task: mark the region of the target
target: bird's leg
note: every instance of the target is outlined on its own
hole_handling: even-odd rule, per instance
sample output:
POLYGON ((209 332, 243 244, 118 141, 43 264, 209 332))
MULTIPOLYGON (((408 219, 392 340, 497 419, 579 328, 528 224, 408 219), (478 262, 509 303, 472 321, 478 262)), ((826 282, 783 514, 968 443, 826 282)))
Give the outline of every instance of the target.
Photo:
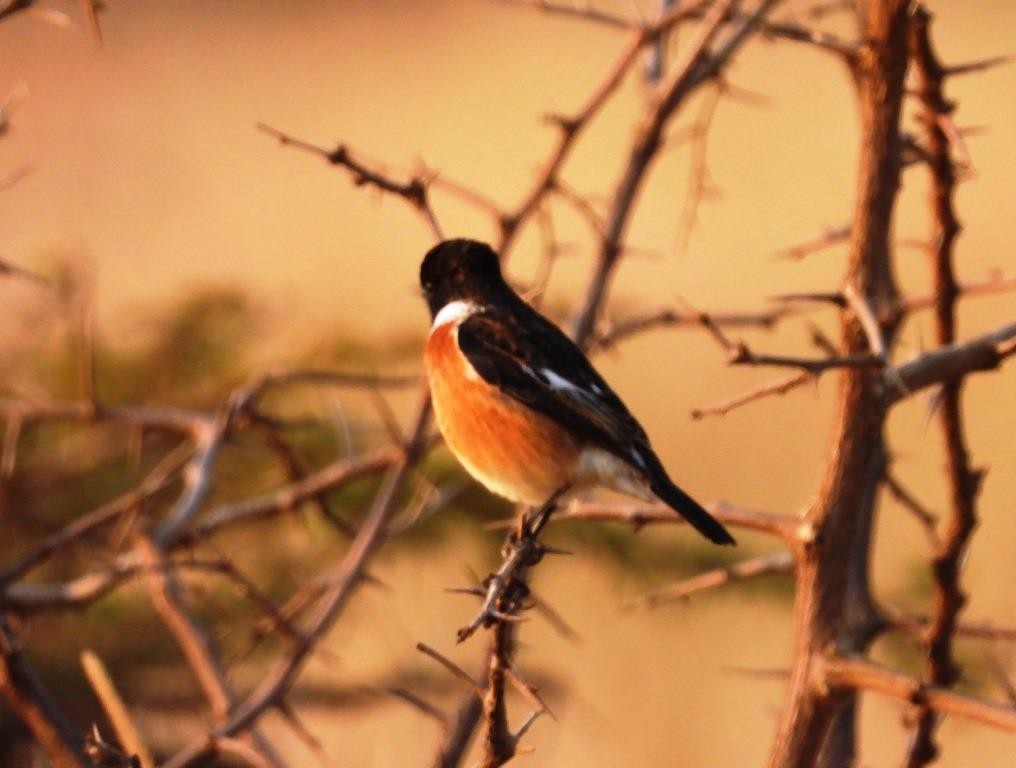
POLYGON ((538 536, 558 506, 559 501, 571 488, 571 484, 565 484, 559 488, 538 508, 534 512, 527 523, 528 533, 534 538, 538 536))
POLYGON ((509 534, 506 544, 506 548, 514 545, 526 538, 534 538, 538 536, 556 509, 560 500, 570 489, 570 484, 565 484, 553 492, 549 498, 540 506, 536 508, 529 507, 522 510, 515 527, 509 534))

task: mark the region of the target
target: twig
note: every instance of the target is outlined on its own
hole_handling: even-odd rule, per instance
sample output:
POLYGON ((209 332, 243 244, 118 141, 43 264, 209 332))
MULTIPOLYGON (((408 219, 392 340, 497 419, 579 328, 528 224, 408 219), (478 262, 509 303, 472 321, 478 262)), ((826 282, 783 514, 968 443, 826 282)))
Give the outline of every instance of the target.
MULTIPOLYGON (((490 627, 499 623, 510 623, 518 621, 517 613, 528 596, 528 589, 525 583, 525 571, 538 562, 544 555, 552 550, 539 541, 539 535, 557 507, 558 500, 565 489, 561 489, 530 516, 522 513, 518 528, 510 534, 504 559, 498 571, 490 575, 484 583, 485 596, 480 610, 469 624, 457 631, 458 643, 470 637, 479 627, 490 627)), ((507 638, 502 638, 502 642, 507 642, 507 638)))
POLYGON ((32 282, 44 287, 51 288, 52 284, 50 280, 43 276, 21 267, 6 259, 0 259, 0 275, 17 279, 21 279, 32 282))
POLYGON ((644 182, 647 171, 661 144, 664 130, 670 119, 686 98, 704 83, 716 77, 729 60, 778 0, 761 0, 751 14, 731 22, 731 31, 723 42, 710 50, 734 4, 734 0, 719 0, 706 10, 700 27, 670 75, 661 85, 647 107, 631 149, 629 159, 612 196, 605 233, 598 258, 598 262, 573 329, 573 337, 580 346, 586 346, 591 338, 611 279, 622 249, 621 245, 635 200, 644 182))
POLYGON ((923 682, 866 659, 858 657, 835 656, 825 660, 822 667, 823 679, 830 686, 874 691, 904 702, 922 705, 940 714, 953 715, 981 723, 1008 732, 1016 732, 1016 706, 1009 706, 959 694, 951 690, 923 682))
POLYGON ((924 506, 912 493, 901 484, 897 478, 887 471, 884 476, 882 482, 891 495, 909 512, 914 516, 925 532, 932 546, 938 546, 939 538, 936 531, 937 515, 924 506))
POLYGON ((888 362, 888 349, 880 322, 870 304, 852 285, 848 284, 842 291, 843 297, 861 326, 868 341, 869 348, 874 355, 884 362, 888 362))
POLYGON ((690 169, 687 188, 681 209, 677 229, 675 252, 682 256, 686 254, 697 219, 700 206, 705 195, 709 179, 708 160, 708 144, 711 127, 721 99, 727 89, 721 78, 717 78, 714 88, 706 93, 694 122, 690 129, 691 133, 690 169))
POLYGON ((732 328, 755 328, 769 330, 790 313, 789 309, 781 307, 757 312, 714 312, 704 313, 667 308, 611 322, 607 330, 598 334, 593 346, 610 347, 627 338, 657 327, 692 328, 705 326, 707 320, 721 327, 732 328))
POLYGON ((377 450, 359 458, 338 460, 303 478, 266 494, 241 501, 218 506, 208 511, 194 527, 194 536, 204 537, 222 528, 246 521, 261 519, 292 509, 320 494, 359 479, 380 473, 398 462, 402 454, 401 449, 386 448, 377 450))
MULTIPOLYGON (((978 280, 961 282, 956 285, 956 295, 965 297, 990 295, 1012 291, 1016 290, 1016 275, 1008 275, 998 272, 978 280)), ((937 301, 935 292, 910 298, 906 301, 904 309, 909 312, 934 307, 937 301)))
MULTIPOLYGON (((988 621, 976 622, 962 621, 956 625, 955 635, 974 640, 986 640, 994 642, 1016 643, 1016 627, 999 627, 988 621)), ((911 615, 893 612, 886 619, 888 627, 923 636, 926 632, 932 620, 927 616, 911 615)))
POLYGON ((762 399, 772 395, 783 395, 804 384, 815 380, 814 375, 806 369, 791 376, 772 382, 767 383, 745 393, 711 404, 692 409, 690 413, 693 419, 700 419, 710 415, 722 416, 739 407, 762 399))
MULTIPOLYGON (((266 443, 284 467, 290 482, 298 482, 306 480, 308 474, 297 457, 295 451, 288 445, 274 425, 258 414, 251 414, 251 420, 256 426, 260 427, 266 443)), ((320 515, 348 538, 352 537, 355 533, 354 527, 342 519, 332 510, 327 496, 324 490, 320 490, 310 496, 309 500, 316 508, 320 515)))
POLYGON ((189 460, 192 452, 191 446, 183 445, 168 453, 139 485, 117 498, 80 517, 42 541, 27 553, 0 569, 0 586, 4 586, 22 577, 61 549, 81 539, 98 528, 134 511, 146 500, 175 482, 178 473, 189 460))
POLYGON ((596 114, 619 87, 625 75, 637 57, 646 39, 646 35, 640 31, 634 31, 617 58, 608 68, 600 83, 582 106, 571 116, 557 116, 552 120, 560 129, 558 141, 539 171, 538 176, 530 190, 518 204, 500 219, 501 232, 496 250, 502 254, 507 251, 521 225, 538 207, 540 202, 547 193, 558 187, 557 177, 578 137, 596 114))
POLYGON ((443 239, 441 228, 429 203, 427 187, 428 181, 422 176, 416 176, 405 182, 395 180, 381 172, 370 168, 355 158, 349 147, 340 143, 330 150, 295 137, 259 121, 256 128, 264 133, 275 138, 283 146, 290 146, 320 156, 332 165, 346 168, 351 174, 355 185, 371 185, 385 192, 389 192, 405 199, 419 212, 435 238, 439 240, 443 239))
POLYGON ((947 66, 942 69, 942 74, 949 77, 958 76, 975 73, 979 73, 1008 63, 1013 59, 1010 55, 997 56, 990 57, 980 60, 947 66))
MULTIPOLYGON (((120 742, 131 757, 131 761, 136 760, 140 768, 153 768, 154 762, 150 753, 139 734, 127 707, 101 659, 91 650, 86 649, 81 654, 81 663, 86 676, 120 742)), ((103 743, 97 729, 93 727, 92 737, 95 743, 103 743)))
MULTIPOLYGON (((582 501, 572 503, 555 515, 554 521, 579 520, 601 522, 615 522, 630 525, 636 531, 649 524, 685 524, 685 519, 663 504, 633 504, 629 502, 596 502, 582 501)), ((704 505, 710 514, 726 525, 769 534, 788 542, 796 541, 799 536, 799 521, 793 517, 743 508, 722 502, 704 505)))
POLYGON ((531 8, 550 15, 555 15, 593 22, 605 26, 625 30, 633 28, 637 22, 629 18, 595 8, 588 4, 584 6, 567 5, 546 0, 499 0, 502 4, 519 6, 531 8))
POLYGON ((829 227, 824 230, 815 238, 780 249, 773 255, 777 258, 781 259, 802 260, 807 256, 834 245, 848 241, 851 235, 851 229, 848 224, 834 227, 829 227))
POLYGON ((440 708, 408 690, 404 688, 396 687, 386 688, 386 692, 393 697, 405 702, 426 716, 444 726, 447 725, 447 720, 445 715, 440 708))
MULTIPOLYGON (((967 599, 961 588, 960 575, 963 559, 977 523, 975 501, 980 485, 980 474, 970 467, 962 418, 961 400, 962 378, 943 382, 939 412, 945 448, 946 469, 950 487, 950 512, 943 537, 932 561, 934 596, 931 620, 925 636, 927 653, 921 679, 927 684, 950 688, 957 682, 962 672, 953 654, 953 640, 960 613, 967 599)), ((952 201, 957 182, 955 165, 949 150, 956 139, 954 131, 950 132, 953 105, 946 100, 943 91, 944 72, 931 45, 929 26, 932 17, 921 5, 913 11, 909 32, 910 57, 914 65, 928 160, 932 178, 930 204, 935 229, 931 254, 934 266, 936 338, 940 346, 952 344, 956 338, 956 308, 958 289, 953 267, 953 245, 960 230, 952 201)), ((917 700, 914 714, 914 730, 905 763, 905 768, 920 768, 937 759, 939 749, 934 737, 939 719, 933 709, 917 700)))
POLYGON ((793 573, 795 558, 793 552, 783 550, 703 572, 664 589, 651 593, 628 604, 627 608, 638 609, 651 609, 670 603, 684 600, 698 593, 739 581, 767 575, 793 573))
POLYGON ((459 666, 432 647, 419 641, 416 645, 417 650, 432 659, 438 663, 456 677, 467 684, 476 695, 477 697, 482 698, 483 694, 483 690, 473 677, 459 666))
POLYGON ((220 723, 227 717, 231 708, 233 697, 210 637, 207 631, 186 607, 174 568, 170 568, 163 554, 148 537, 138 536, 135 546, 139 560, 145 567, 144 571, 152 604, 178 645, 208 702, 214 721, 220 723))
POLYGON ((61 710, 57 707, 38 674, 31 665, 8 623, 7 617, 0 612, 0 692, 10 708, 28 728, 37 742, 47 753, 56 765, 69 767, 90 768, 90 763, 84 753, 84 744, 82 738, 61 710))
MULTIPOLYGON (((482 695, 476 695, 471 688, 460 700, 454 716, 448 724, 443 740, 438 749, 432 768, 459 768, 464 760, 467 747, 483 713, 482 695)), ((488 669, 490 663, 489 654, 485 654, 482 664, 482 670, 488 669)))
POLYGON ((230 738, 249 729, 265 710, 283 700, 318 641, 337 619, 347 604, 354 587, 361 582, 364 569, 369 558, 383 541, 385 529, 398 504, 400 496, 415 466, 424 453, 431 410, 429 397, 424 397, 409 438, 405 442, 405 455, 389 472, 356 536, 339 565, 329 586, 319 599, 302 632, 303 641, 294 644, 288 655, 280 660, 258 685, 235 707, 228 722, 216 728, 209 736, 198 740, 175 755, 165 764, 164 768, 181 768, 192 765, 208 753, 209 745, 221 739, 230 738))
POLYGON ((976 371, 993 370, 1016 351, 1010 343, 1016 338, 1016 321, 966 341, 943 346, 925 353, 895 369, 900 379, 905 386, 905 390, 896 386, 895 379, 887 380, 884 385, 886 405, 892 405, 930 386, 957 379, 976 371))

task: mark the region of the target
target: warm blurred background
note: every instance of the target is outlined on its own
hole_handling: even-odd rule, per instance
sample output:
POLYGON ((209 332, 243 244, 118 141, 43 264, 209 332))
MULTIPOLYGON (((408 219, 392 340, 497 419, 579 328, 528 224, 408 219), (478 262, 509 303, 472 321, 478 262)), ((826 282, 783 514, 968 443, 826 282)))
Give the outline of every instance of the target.
MULTIPOLYGON (((99 49, 80 26, 77 3, 53 4, 75 24, 64 29, 51 14, 23 13, 0 24, 0 96, 13 95, 10 126, 0 141, 0 177, 27 166, 31 173, 0 193, 0 256, 60 283, 63 299, 29 281, 0 280, 0 397, 56 399, 75 395, 73 327, 66 306, 78 302, 93 308, 99 396, 110 402, 213 404, 230 387, 270 368, 311 363, 355 370, 415 373, 428 318, 416 291, 416 268, 432 237, 404 202, 353 186, 344 172, 277 143, 254 127, 260 121, 325 147, 339 140, 396 176, 426 167, 511 207, 520 200, 556 139, 543 114, 577 110, 620 50, 622 32, 485 0, 235 3, 138 1, 108 4, 99 49)), ((779 674, 790 655, 790 583, 780 577, 731 588, 652 612, 622 613, 625 602, 717 560, 684 530, 642 532, 570 526, 558 535, 576 555, 540 565, 536 586, 582 637, 572 645, 537 619, 526 625, 520 665, 539 681, 559 720, 538 722, 528 738, 531 765, 749 766, 763 762, 784 692, 779 674)), ((794 261, 773 255, 850 219, 858 126, 850 83, 837 59, 796 43, 754 41, 737 60, 708 137, 708 189, 685 247, 680 224, 691 162, 687 143, 667 151, 653 172, 628 238, 634 247, 612 288, 615 316, 687 303, 705 310, 761 310, 776 293, 835 289, 842 273, 842 245, 794 261)), ((478 491, 383 553, 374 570, 387 587, 363 589, 309 671, 295 703, 337 766, 425 765, 438 738, 436 726, 407 706, 373 692, 397 684, 450 704, 459 694, 456 684, 413 650, 417 640, 439 647, 471 669, 482 641, 454 647, 454 629, 468 619, 473 604, 442 591, 492 567, 498 540, 480 522, 508 512, 478 491)), ((780 371, 727 367, 719 347, 701 331, 658 330, 621 344, 597 362, 643 422, 676 478, 698 497, 791 514, 808 503, 822 468, 834 379, 715 418, 691 420, 690 410, 782 376, 780 371)), ((127 588, 71 620, 47 616, 29 622, 27 638, 47 660, 52 685, 80 695, 75 714, 87 722, 96 712, 61 633, 77 632, 107 660, 157 750, 172 750, 202 707, 152 638, 135 636, 154 621, 127 588)), ((1010 192, 1016 157, 1016 68, 1010 65, 949 82, 972 159, 973 172, 958 194, 960 279, 1013 271, 1010 192)), ((972 378, 965 400, 972 460, 990 469, 980 502, 981 526, 967 559, 968 617, 1015 626, 1016 372, 972 378)), ((47 459, 27 447, 20 491, 1 500, 0 549, 10 555, 32 531, 12 510, 28 504, 42 529, 101 503, 119 481, 86 473, 51 481, 47 459)), ((564 171, 571 187, 597 204, 616 182, 646 89, 635 76, 584 138, 564 171)), ((876 560, 877 593, 888 604, 921 613, 928 599, 927 539, 912 517, 890 499, 884 504, 876 560)), ((949 63, 1011 52, 1016 4, 1000 0, 962 2, 930 2, 939 54, 949 63)), ((894 415, 890 434, 897 475, 934 510, 944 510, 938 430, 928 424, 928 398, 916 398, 894 415)), ((229 546, 268 583, 299 577, 272 573, 273 563, 327 563, 343 540, 310 517, 300 526, 253 530, 229 546)), ((552 206, 555 236, 566 247, 552 274, 546 306, 565 316, 585 287, 593 251, 586 226, 569 206, 552 206)), ((912 242, 926 237, 923 169, 908 171, 897 224, 900 285, 913 296, 930 290, 926 257, 912 242)), ((974 724, 947 721, 943 766, 1001 765, 999 755, 1016 753, 1014 739, 974 724)), ((899 707, 868 696, 864 708, 864 765, 894 765, 905 747, 899 707)), ((312 396, 301 408, 341 415, 362 447, 385 433, 368 397, 312 396)), ((437 190, 433 202, 446 234, 491 239, 496 234, 487 216, 437 190)), ((1003 294, 964 301, 959 332, 967 337, 1013 319, 1013 297, 1003 294)), ((232 457, 220 494, 262 492, 281 479, 242 455, 232 457)), ((792 354, 808 351, 806 325, 793 320, 749 337, 755 349, 792 354)), ((537 227, 527 227, 513 251, 508 271, 523 283, 533 278, 543 246, 537 227)), ((982 644, 960 644, 972 689, 999 696, 982 644)), ((875 655, 914 670, 918 660, 899 638, 881 641, 875 655)), ((903 358, 932 337, 920 315, 902 337, 903 358)), ((313 759, 279 721, 270 721, 304 765, 313 759)), ((1016 673, 1012 644, 989 648, 1009 674, 1016 673)), ((338 427, 315 446, 323 454, 343 449, 338 427)), ((766 551, 772 543, 742 534, 742 554, 766 551)), ((227 599, 211 591, 202 608, 213 617, 227 599)), ((437 478, 454 471, 443 453, 429 467, 437 478)), ((820 310, 811 319, 833 334, 836 316, 820 310)), ((676 130, 693 123, 701 97, 679 118, 676 130)), ((776 16, 789 19, 806 5, 787 2, 776 16)), ((414 399, 408 396, 392 404, 405 417, 414 399)), ((231 653, 244 644, 221 628, 231 653)))

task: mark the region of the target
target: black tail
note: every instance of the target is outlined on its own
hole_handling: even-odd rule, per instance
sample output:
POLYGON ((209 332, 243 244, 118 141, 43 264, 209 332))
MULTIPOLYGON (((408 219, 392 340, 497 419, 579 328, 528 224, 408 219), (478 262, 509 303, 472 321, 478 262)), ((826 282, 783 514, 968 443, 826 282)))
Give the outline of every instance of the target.
POLYGON ((725 527, 704 509, 700 504, 673 483, 660 466, 660 471, 652 478, 650 487, 654 494, 685 518, 691 525, 707 538, 716 544, 729 545, 737 544, 735 540, 725 527))

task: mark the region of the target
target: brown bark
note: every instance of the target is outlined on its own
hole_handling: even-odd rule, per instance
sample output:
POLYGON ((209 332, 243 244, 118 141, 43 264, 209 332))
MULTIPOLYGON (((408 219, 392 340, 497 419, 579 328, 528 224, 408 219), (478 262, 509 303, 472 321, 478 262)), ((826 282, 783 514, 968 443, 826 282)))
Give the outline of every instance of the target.
MULTIPOLYGON (((854 753, 853 739, 845 739, 853 725, 845 708, 853 708, 855 695, 846 687, 825 685, 822 660, 837 649, 863 653, 879 623, 866 586, 872 515, 874 511, 873 477, 879 476, 884 461, 883 432, 886 410, 883 404, 881 373, 863 368, 848 368, 841 375, 836 414, 827 467, 816 499, 805 517, 812 536, 803 542, 797 575, 795 649, 788 702, 770 758, 770 766, 815 766, 835 717, 838 737, 821 755, 825 765, 849 765, 854 753)), ((906 58, 907 3, 897 0, 882 0, 868 4, 864 24, 865 44, 856 62, 862 128, 858 191, 852 227, 852 241, 845 287, 869 308, 877 320, 883 344, 888 349, 898 320, 899 300, 891 262, 890 231, 901 166, 899 124, 906 58)), ((848 355, 876 352, 855 313, 844 312, 841 324, 841 354, 848 355)))
MULTIPOLYGON (((961 671, 953 655, 952 645, 959 614, 967 600, 960 586, 961 563, 976 524, 975 502, 980 476, 969 464, 961 409, 962 377, 943 382, 939 411, 945 458, 945 467, 950 489, 950 511, 944 536, 931 562, 935 589, 930 623, 924 637, 927 652, 922 678, 931 684, 949 688, 959 679, 961 671)), ((934 228, 930 251, 934 276, 934 307, 936 339, 941 347, 956 341, 956 305, 959 289, 953 268, 953 244, 961 229, 952 204, 956 179, 945 122, 951 119, 952 106, 943 95, 945 73, 932 48, 929 34, 930 16, 922 7, 914 13, 910 27, 909 44, 915 72, 927 160, 932 178, 930 202, 934 228)), ((928 706, 916 706, 914 734, 904 764, 908 768, 919 768, 935 760, 940 752, 933 736, 940 716, 928 706)))
POLYGON ((0 691, 9 706, 29 729, 36 740, 52 761, 53 768, 87 768, 93 765, 84 754, 84 740, 55 704, 35 671, 25 658, 24 654, 8 625, 5 618, 0 617, 0 691))

